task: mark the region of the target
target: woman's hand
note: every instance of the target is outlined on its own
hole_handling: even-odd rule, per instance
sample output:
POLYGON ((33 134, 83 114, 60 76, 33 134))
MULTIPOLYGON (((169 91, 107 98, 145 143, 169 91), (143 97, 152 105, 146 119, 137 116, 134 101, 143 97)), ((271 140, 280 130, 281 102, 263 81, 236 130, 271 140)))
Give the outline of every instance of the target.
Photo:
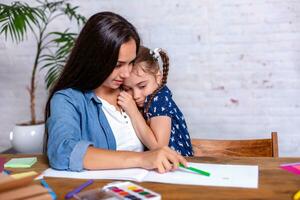
POLYGON ((164 173, 169 171, 178 169, 179 162, 180 163, 181 163, 185 166, 187 166, 187 162, 186 159, 175 151, 166 146, 155 150, 143 152, 142 155, 141 163, 141 167, 147 169, 155 169, 160 173, 164 173))
POLYGON ((125 91, 121 91, 117 99, 117 102, 119 106, 121 106, 124 111, 130 116, 128 117, 133 117, 136 112, 139 112, 138 108, 134 100, 130 94, 125 91))

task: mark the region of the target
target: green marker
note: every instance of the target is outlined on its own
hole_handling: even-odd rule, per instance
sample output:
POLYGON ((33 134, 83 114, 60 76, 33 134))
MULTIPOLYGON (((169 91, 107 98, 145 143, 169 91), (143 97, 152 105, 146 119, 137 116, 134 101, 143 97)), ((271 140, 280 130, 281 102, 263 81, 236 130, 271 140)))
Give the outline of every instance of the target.
POLYGON ((210 176, 210 173, 196 168, 190 167, 186 167, 181 163, 179 163, 179 167, 181 167, 192 171, 205 176, 210 176))

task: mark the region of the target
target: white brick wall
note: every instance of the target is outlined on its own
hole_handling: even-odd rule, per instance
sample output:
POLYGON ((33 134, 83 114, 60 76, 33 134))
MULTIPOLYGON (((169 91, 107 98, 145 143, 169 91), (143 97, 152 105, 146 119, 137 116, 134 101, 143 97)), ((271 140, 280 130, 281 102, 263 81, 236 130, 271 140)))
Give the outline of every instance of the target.
MULTIPOLYGON (((73 0, 72 4, 79 5, 83 15, 88 16, 99 11, 108 10, 116 12, 125 17, 137 27, 146 46, 165 48, 169 52, 171 59, 171 70, 169 78, 169 85, 177 102, 186 116, 191 136, 195 138, 221 138, 230 139, 257 138, 269 137, 271 131, 278 131, 280 156, 300 156, 300 42, 300 0, 287 0, 283 1, 273 0, 194 0, 190 1, 176 0, 152 0, 147 1, 133 0, 129 1, 111 0, 87 0, 83 1, 73 0)), ((1 149, 9 148, 8 134, 15 122, 29 120, 28 95, 25 89, 26 85, 29 81, 29 75, 35 49, 32 38, 18 46, 5 41, 0 37, 0 142, 1 149)), ((38 113, 41 118, 46 98, 42 74, 40 74, 38 89, 38 113)), ((61 21, 55 26, 64 28, 66 22, 61 21)), ((11 2, 7 0, 1 0, 6 3, 11 2)))

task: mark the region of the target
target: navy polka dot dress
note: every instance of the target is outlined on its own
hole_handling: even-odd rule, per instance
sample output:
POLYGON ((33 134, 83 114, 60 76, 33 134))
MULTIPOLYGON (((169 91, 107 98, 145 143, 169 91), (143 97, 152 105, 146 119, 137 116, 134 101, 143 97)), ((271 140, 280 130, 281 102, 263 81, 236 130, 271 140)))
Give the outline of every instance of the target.
MULTIPOLYGON (((148 120, 153 117, 160 116, 169 116, 171 119, 171 132, 170 136, 169 147, 176 151, 184 156, 193 156, 192 146, 191 143, 190 138, 185 120, 183 115, 173 100, 171 91, 169 90, 167 86, 163 86, 157 93, 154 97, 149 108, 148 112, 144 114, 144 119, 148 120)), ((145 104, 146 105, 150 98, 150 94, 146 99, 145 104)))

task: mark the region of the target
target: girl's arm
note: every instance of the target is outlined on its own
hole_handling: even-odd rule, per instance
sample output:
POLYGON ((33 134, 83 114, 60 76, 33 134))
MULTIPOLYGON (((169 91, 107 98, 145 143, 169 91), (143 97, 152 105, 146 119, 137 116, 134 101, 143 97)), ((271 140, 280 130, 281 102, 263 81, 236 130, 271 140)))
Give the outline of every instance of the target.
POLYGON ((149 125, 148 125, 140 112, 137 107, 135 102, 130 94, 122 90, 118 98, 118 103, 124 110, 129 116, 132 122, 134 128, 138 136, 145 146, 149 149, 156 149, 164 146, 168 146, 170 137, 171 127, 171 118, 167 116, 162 116, 154 117, 149 120, 149 125))
POLYGON ((167 146, 168 146, 170 140, 171 130, 171 118, 168 116, 157 116, 153 117, 148 120, 148 123, 152 131, 156 138, 158 143, 158 147, 167 146))

